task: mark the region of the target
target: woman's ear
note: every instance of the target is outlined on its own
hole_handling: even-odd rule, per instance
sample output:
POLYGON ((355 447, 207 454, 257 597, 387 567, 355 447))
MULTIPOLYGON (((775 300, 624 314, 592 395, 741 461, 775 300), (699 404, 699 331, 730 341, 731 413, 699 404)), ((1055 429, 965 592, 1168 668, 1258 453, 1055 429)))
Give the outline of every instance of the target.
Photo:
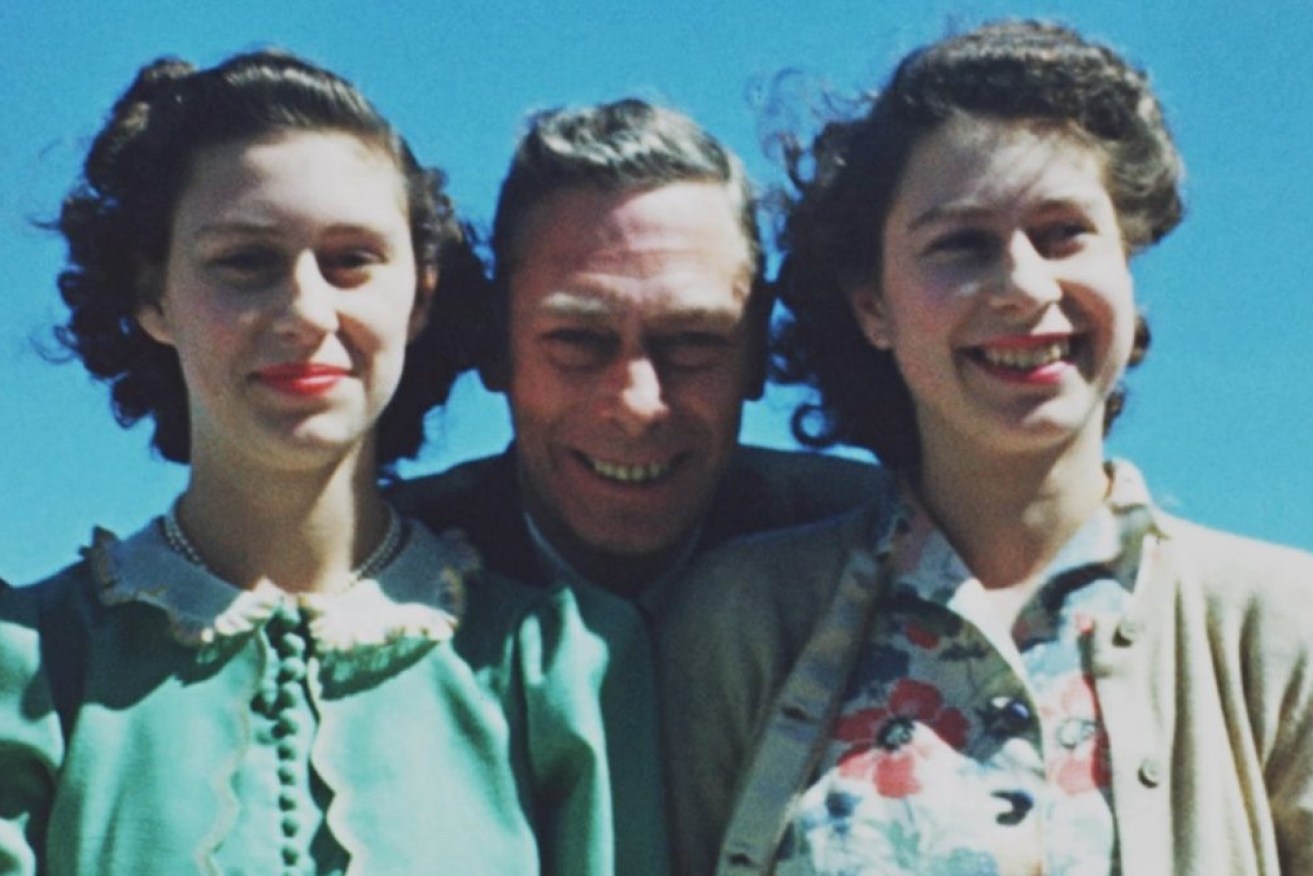
POLYGON ((423 331, 428 323, 438 286, 439 274, 436 266, 429 266, 424 268, 417 284, 417 290, 408 325, 408 341, 414 341, 423 331))
POLYGON ((158 343, 172 347, 174 343, 162 305, 162 284, 159 268, 143 268, 139 273, 137 284, 142 303, 138 305, 133 317, 144 332, 158 343))
POLYGON ((160 304, 156 302, 150 302, 140 306, 134 315, 137 323, 153 340, 164 345, 173 346, 173 341, 171 333, 168 328, 166 319, 160 304))
POLYGON ((871 345, 882 350, 890 350, 893 346, 891 329, 882 295, 874 283, 864 283, 849 292, 849 302, 860 329, 871 345))

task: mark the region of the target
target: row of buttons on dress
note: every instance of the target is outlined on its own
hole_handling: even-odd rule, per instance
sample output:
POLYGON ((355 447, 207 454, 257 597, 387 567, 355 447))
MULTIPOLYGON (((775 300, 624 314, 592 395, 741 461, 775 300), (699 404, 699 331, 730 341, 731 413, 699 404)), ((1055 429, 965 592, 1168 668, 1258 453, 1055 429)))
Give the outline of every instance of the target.
POLYGON ((282 604, 277 607, 264 630, 276 657, 272 670, 263 683, 256 701, 256 708, 272 720, 272 731, 277 759, 278 805, 280 811, 281 853, 284 876, 292 876, 304 871, 304 841, 301 837, 303 814, 299 811, 305 759, 303 752, 310 742, 305 737, 302 717, 308 705, 305 688, 307 643, 299 614, 292 605, 282 604))

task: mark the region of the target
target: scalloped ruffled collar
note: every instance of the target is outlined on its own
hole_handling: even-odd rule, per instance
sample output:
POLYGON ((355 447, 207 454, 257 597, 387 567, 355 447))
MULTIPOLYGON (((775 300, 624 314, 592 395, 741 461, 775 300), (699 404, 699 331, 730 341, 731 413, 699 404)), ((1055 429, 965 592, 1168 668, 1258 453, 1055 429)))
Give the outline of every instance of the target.
POLYGON ((124 541, 99 528, 93 535, 93 544, 84 550, 104 604, 144 603, 167 613, 174 638, 190 647, 208 647, 250 633, 264 624, 281 604, 297 608, 307 617, 310 634, 320 650, 341 652, 380 648, 409 638, 438 642, 451 638, 463 612, 465 580, 482 566, 478 554, 458 530, 436 535, 414 521, 404 521, 404 545, 396 557, 374 576, 364 578, 342 593, 292 595, 268 583, 251 590, 240 590, 178 555, 165 541, 158 518, 124 541))

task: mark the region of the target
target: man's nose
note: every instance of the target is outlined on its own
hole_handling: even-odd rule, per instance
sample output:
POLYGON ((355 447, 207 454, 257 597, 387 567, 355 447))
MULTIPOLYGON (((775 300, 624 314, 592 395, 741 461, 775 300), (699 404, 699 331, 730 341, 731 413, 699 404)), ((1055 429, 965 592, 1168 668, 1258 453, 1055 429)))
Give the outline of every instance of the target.
POLYGON ((613 417, 628 434, 636 436, 666 416, 669 410, 663 387, 660 371, 649 355, 640 355, 621 361, 618 365, 620 370, 613 408, 613 417))

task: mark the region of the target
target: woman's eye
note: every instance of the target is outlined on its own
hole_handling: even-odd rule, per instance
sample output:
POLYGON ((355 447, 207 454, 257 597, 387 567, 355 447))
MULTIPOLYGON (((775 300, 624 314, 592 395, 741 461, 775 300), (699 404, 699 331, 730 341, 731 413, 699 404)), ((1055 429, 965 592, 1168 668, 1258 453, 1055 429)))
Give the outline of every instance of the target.
POLYGON ((385 260, 380 253, 367 249, 350 249, 321 258, 321 269, 326 277, 335 285, 348 288, 363 283, 368 277, 371 269, 385 260))
POLYGON ((974 229, 962 229, 949 232, 932 239, 926 250, 927 255, 941 255, 951 257, 981 257, 988 256, 994 248, 994 239, 988 232, 974 229))
POLYGON ((276 251, 260 247, 244 247, 221 253, 208 261, 211 269, 216 271, 228 281, 238 285, 255 285, 272 279, 280 269, 280 257, 276 251))
POLYGON ((1048 257, 1059 257, 1073 251, 1078 246, 1080 239, 1091 229, 1084 223, 1069 221, 1051 223, 1039 229, 1032 234, 1037 251, 1048 257))

